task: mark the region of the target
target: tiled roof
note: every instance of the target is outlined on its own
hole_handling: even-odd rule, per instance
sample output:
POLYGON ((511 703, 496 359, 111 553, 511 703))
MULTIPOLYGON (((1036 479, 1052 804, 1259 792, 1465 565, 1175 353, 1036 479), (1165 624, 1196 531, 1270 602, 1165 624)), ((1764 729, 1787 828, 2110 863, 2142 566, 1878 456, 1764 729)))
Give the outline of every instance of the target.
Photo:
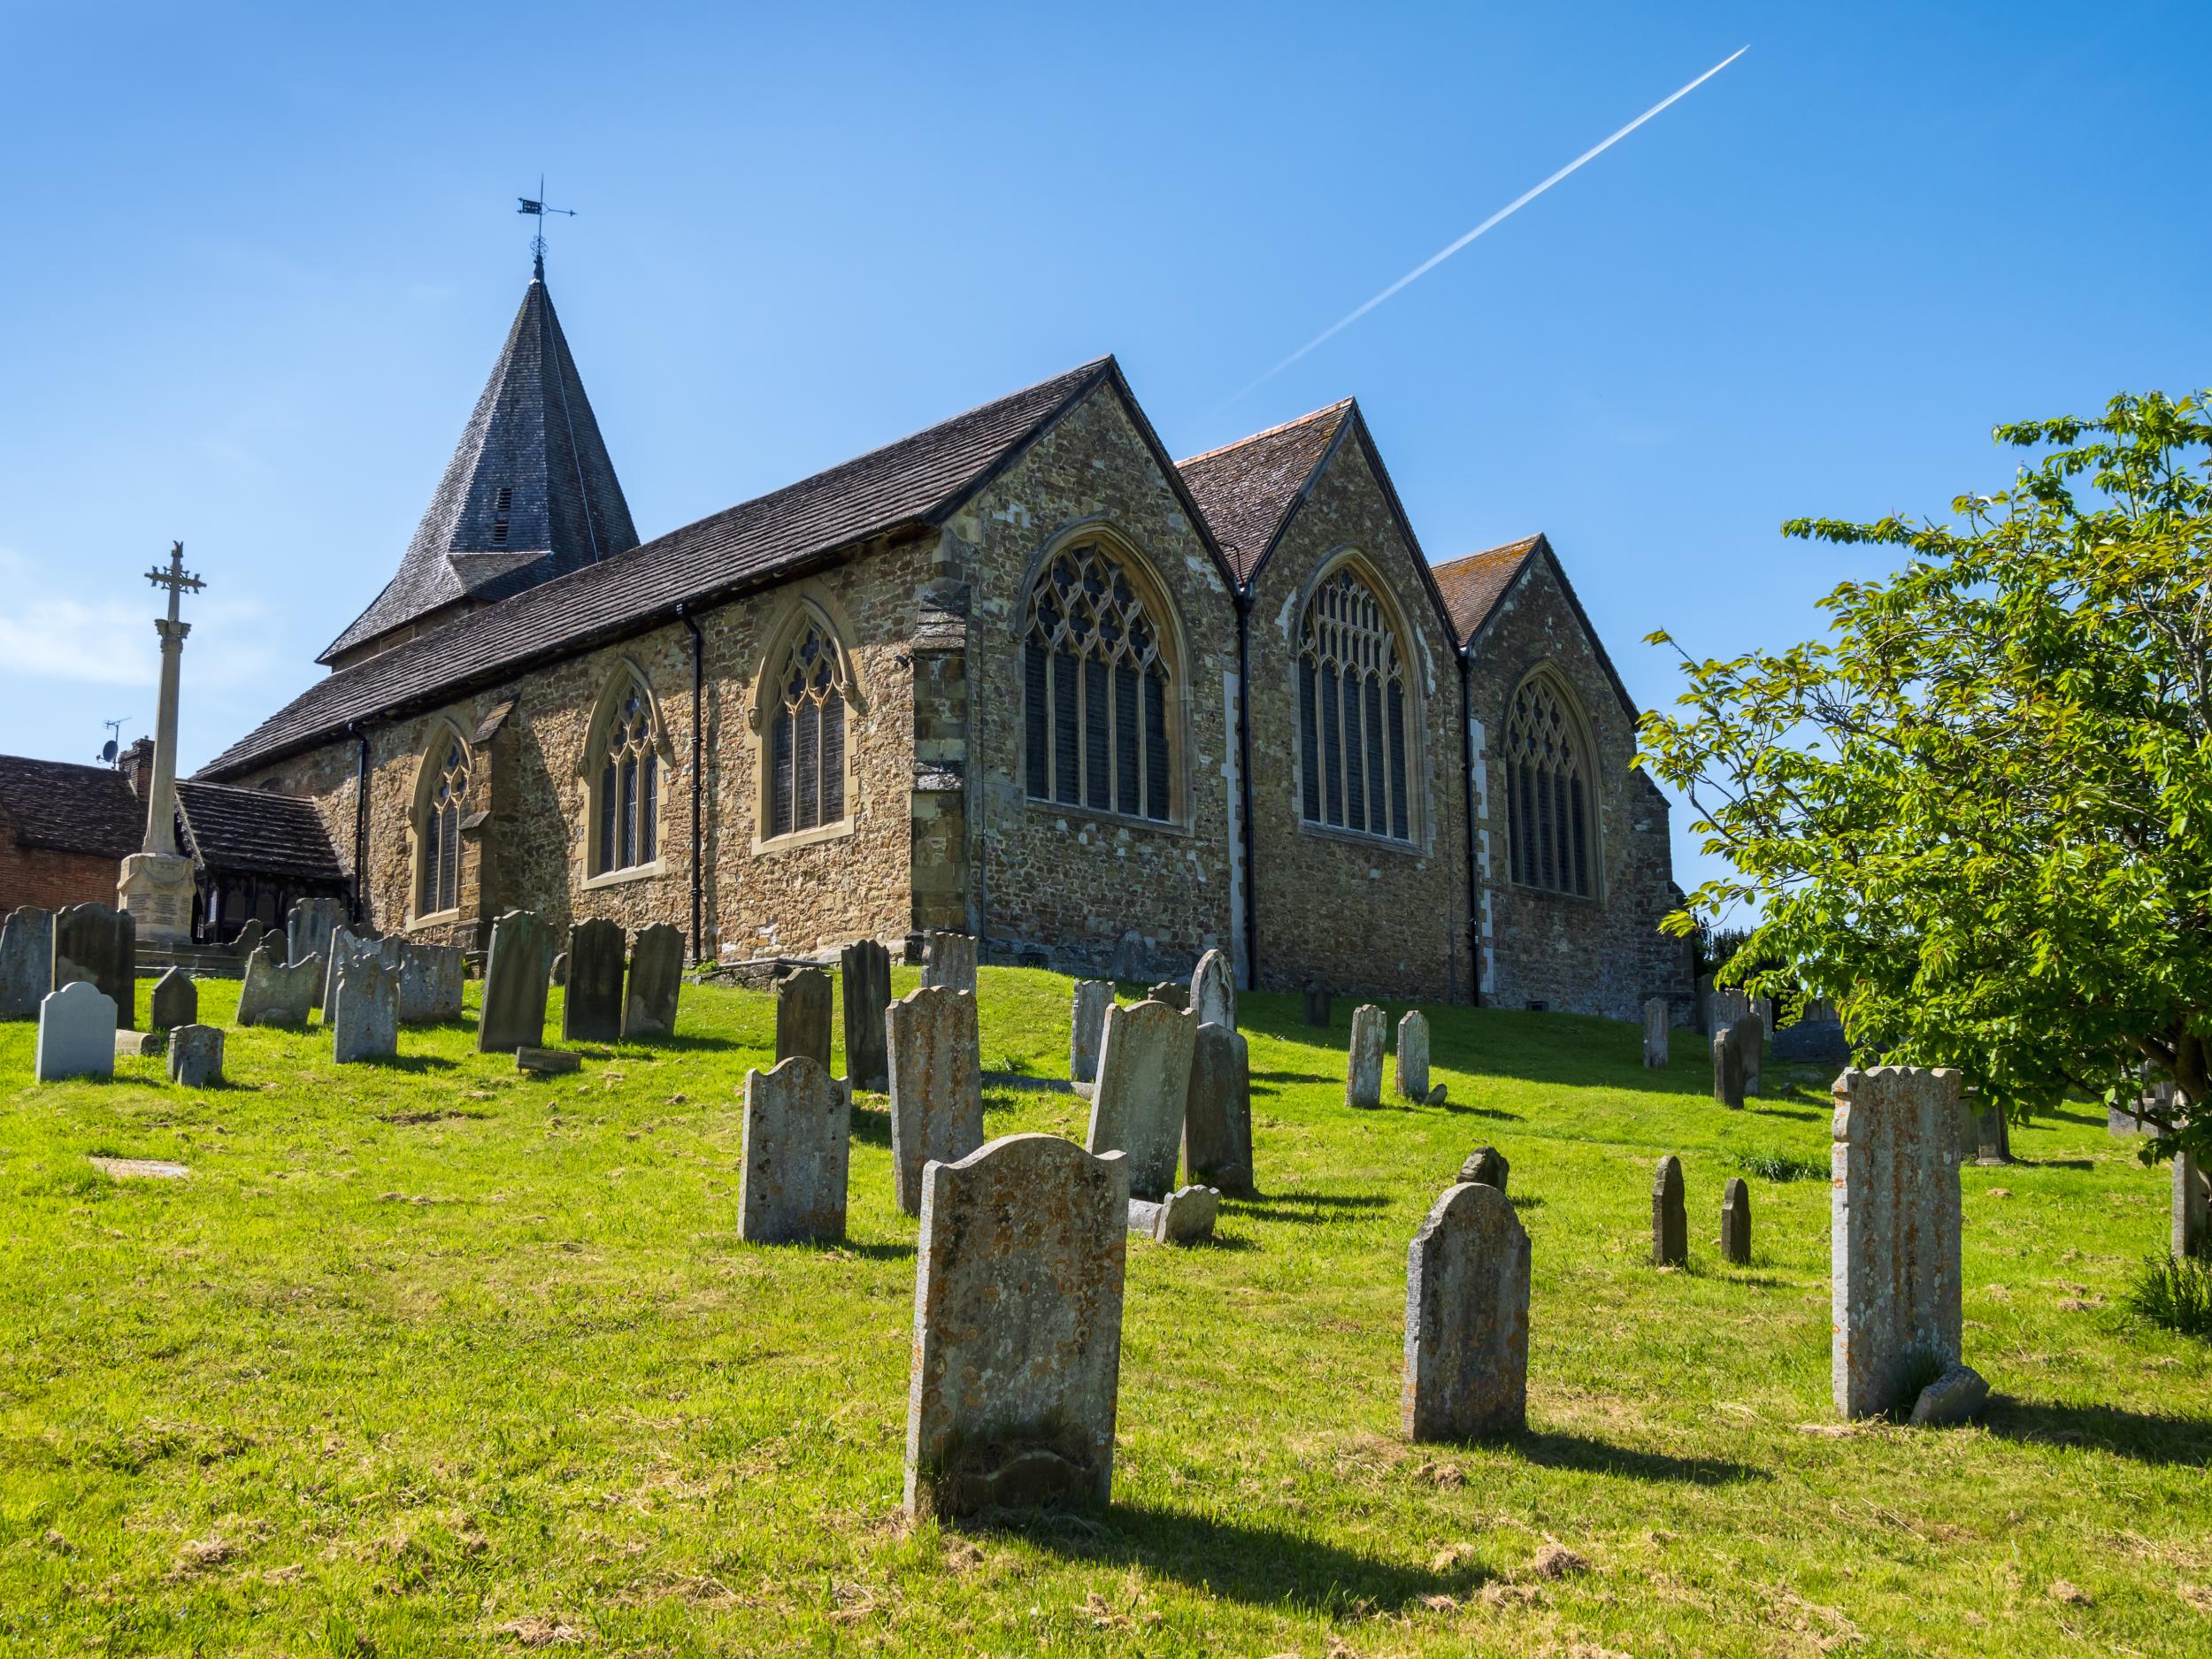
MULTIPOLYGON (((308 800, 184 779, 177 786, 185 847, 203 866, 331 881, 346 879, 319 812, 308 800)), ((19 846, 119 860, 142 849, 146 810, 123 772, 111 768, 0 756, 0 803, 13 821, 19 846)))
POLYGON ((679 605, 706 603, 793 573, 814 560, 886 532, 939 520, 1002 470, 1048 421, 1117 370, 1108 357, 966 412, 787 488, 702 519, 636 549, 515 595, 323 680, 203 769, 201 777, 221 780, 334 735, 351 723, 439 698, 668 618, 679 605))
POLYGON ((1355 405, 1349 399, 1176 464, 1188 488, 1196 500, 1240 585, 1250 580, 1299 498, 1330 451, 1355 405))
POLYGON ((0 756, 0 803, 12 821, 18 845, 27 848, 119 859, 140 851, 144 833, 146 812, 122 773, 111 768, 0 756))
POLYGON ((1545 540, 1540 534, 1432 567, 1462 647, 1470 642, 1514 578, 1545 540))
POLYGON ((180 809, 189 849, 204 868, 293 877, 334 883, 348 879, 330 842, 325 821, 311 801, 267 791, 187 780, 178 785, 180 809))
POLYGON ((464 597, 497 599, 631 549, 638 540, 622 490, 549 296, 541 280, 533 280, 480 396, 396 575, 373 603, 320 656, 325 662, 464 597))

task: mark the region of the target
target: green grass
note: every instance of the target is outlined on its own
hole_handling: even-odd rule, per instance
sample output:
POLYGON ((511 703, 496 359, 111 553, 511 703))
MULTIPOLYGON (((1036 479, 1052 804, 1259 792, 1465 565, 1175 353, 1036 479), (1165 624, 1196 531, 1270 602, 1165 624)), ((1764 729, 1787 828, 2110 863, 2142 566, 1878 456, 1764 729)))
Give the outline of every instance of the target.
MULTIPOLYGON (((2212 1349, 2122 1312, 2130 1271, 2165 1231, 2165 1184, 2085 1110, 2014 1131, 2016 1167, 1964 1171, 1966 1355, 1999 1393, 1984 1425, 1949 1432, 1834 1425, 1829 1404, 1828 1187, 1753 1174, 1754 1263, 1727 1267, 1712 1242, 1729 1175, 1823 1165, 1831 1113, 1817 1074, 1769 1067, 1793 1092, 1735 1114, 1709 1102, 1702 1066, 1644 1072, 1634 1027, 1563 1016, 1431 1010, 1445 1106, 1353 1114, 1341 1106, 1345 1023, 1317 1042, 1288 998, 1248 997, 1260 1197, 1228 1202, 1214 1248, 1130 1245, 1115 1505, 1104 1515, 967 1532, 904 1524, 899 1508, 917 1229, 895 1210, 881 1099, 856 1112, 850 1239, 842 1248, 748 1248, 735 1237, 741 1075, 772 1041, 765 995, 688 988, 678 1041, 594 1050, 581 1077, 533 1081, 471 1051, 469 1025, 406 1033, 398 1066, 334 1068, 320 1033, 231 1033, 227 1089, 171 1091, 153 1061, 124 1062, 113 1085, 30 1086, 31 1027, 0 1027, 0 1647, 8 1652, 402 1655, 509 1652, 560 1632, 600 1654, 1692 1655, 2189 1653, 2212 1648, 2212 1349), (1409 1447, 1396 1432, 1407 1243, 1468 1150, 1502 1148, 1534 1251, 1529 1434, 1500 1446, 1409 1447), (1682 1155, 1694 1224, 1686 1271, 1647 1266, 1653 1162, 1682 1155), (87 1155, 179 1160, 188 1181, 111 1181, 87 1155)), ((983 1051, 994 1067, 1064 1076, 1066 979, 985 970, 983 1051)), ((988 1129, 1081 1132, 1084 1105, 1066 1094, 993 1090, 988 1129)), ((208 984, 203 1015, 227 1021, 235 987, 208 984)))
POLYGON ((2147 1321, 2184 1335, 2212 1340, 2212 1267, 2200 1258, 2177 1259, 2168 1251, 2148 1255, 2129 1284, 2124 1299, 2127 1306, 2147 1321))

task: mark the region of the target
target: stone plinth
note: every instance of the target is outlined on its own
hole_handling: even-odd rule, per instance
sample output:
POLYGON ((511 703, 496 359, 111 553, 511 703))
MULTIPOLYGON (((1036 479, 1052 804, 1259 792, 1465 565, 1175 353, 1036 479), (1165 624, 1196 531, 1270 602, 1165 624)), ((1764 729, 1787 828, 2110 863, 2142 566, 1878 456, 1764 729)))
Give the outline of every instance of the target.
POLYGON ((133 917, 138 939, 161 949, 188 948, 192 944, 191 926, 196 890, 195 868, 191 858, 174 853, 137 853, 123 859, 118 888, 119 908, 133 917))

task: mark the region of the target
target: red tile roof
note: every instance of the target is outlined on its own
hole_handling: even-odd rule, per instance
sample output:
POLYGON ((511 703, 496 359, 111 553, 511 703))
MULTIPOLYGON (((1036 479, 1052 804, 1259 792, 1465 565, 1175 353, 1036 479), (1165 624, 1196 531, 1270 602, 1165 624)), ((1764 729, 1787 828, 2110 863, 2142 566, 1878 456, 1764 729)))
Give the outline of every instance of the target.
POLYGON ((1505 591, 1530 558, 1545 541, 1541 534, 1433 566, 1432 571, 1447 605, 1460 645, 1463 647, 1471 641, 1505 591))
POLYGON ((1355 405, 1348 398, 1326 408, 1177 463, 1178 470, 1202 511, 1239 583, 1248 582, 1302 494, 1333 447, 1355 405))

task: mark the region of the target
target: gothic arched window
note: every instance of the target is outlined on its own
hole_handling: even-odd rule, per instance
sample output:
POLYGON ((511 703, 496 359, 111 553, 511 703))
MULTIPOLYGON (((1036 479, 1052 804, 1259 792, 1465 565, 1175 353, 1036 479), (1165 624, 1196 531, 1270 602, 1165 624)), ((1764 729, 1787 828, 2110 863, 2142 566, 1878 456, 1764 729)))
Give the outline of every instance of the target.
POLYGON ((777 675, 767 682, 768 711, 766 838, 834 825, 846 817, 846 690, 839 652, 828 627, 810 613, 794 636, 777 675))
POLYGON ((442 733, 426 764, 426 775, 417 826, 418 872, 416 914, 429 915, 457 908, 461 821, 465 813, 470 778, 468 750, 457 735, 442 733))
POLYGON ((1511 879, 1523 886, 1579 896, 1591 896, 1598 864, 1586 741, 1569 692, 1548 673, 1526 680, 1515 695, 1506 726, 1503 748, 1511 879))
POLYGON ((1404 841, 1411 840, 1413 821, 1409 782, 1418 774, 1409 750, 1410 726, 1403 658, 1384 610, 1371 589, 1348 567, 1340 567, 1320 583, 1305 612, 1298 667, 1302 813, 1307 822, 1404 841))
POLYGON ((1041 576, 1033 592, 1025 644, 1026 792, 1030 798, 1164 822, 1171 816, 1171 667, 1161 626, 1122 564, 1094 542, 1059 551, 1041 576))
POLYGON ((591 873, 599 875, 651 864, 657 855, 658 762, 651 704, 641 684, 633 673, 627 677, 618 702, 607 717, 597 749, 594 791, 595 815, 591 873))

